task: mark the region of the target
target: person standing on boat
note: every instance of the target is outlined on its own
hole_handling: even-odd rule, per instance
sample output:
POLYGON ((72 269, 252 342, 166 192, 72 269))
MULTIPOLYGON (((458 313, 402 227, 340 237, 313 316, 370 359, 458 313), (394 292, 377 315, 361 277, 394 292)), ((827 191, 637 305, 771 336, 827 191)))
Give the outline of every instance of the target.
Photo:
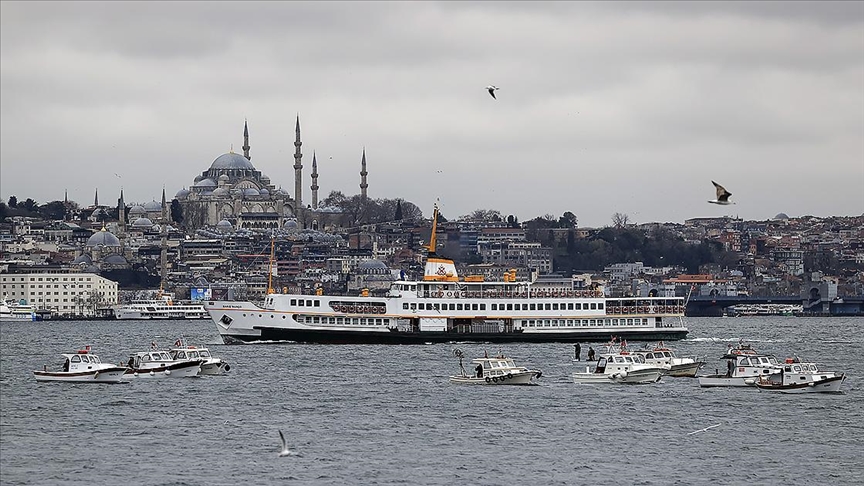
POLYGON ((587 357, 588 361, 594 361, 595 359, 595 352, 593 349, 593 347, 589 346, 589 351, 588 349, 587 357))
POLYGON ((476 368, 475 367, 476 377, 478 378, 482 378, 483 376, 483 368, 482 364, 478 364, 476 368))
POLYGON ((579 361, 580 359, 581 361, 581 345, 577 342, 574 346, 575 360, 579 361))

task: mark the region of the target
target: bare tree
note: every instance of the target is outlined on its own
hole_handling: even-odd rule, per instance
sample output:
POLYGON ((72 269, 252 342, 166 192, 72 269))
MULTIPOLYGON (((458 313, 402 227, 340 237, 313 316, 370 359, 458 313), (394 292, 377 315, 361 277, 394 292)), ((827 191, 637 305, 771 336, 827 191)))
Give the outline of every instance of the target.
POLYGON ((629 217, 627 214, 615 212, 612 217, 613 226, 620 229, 627 226, 629 222, 629 217))

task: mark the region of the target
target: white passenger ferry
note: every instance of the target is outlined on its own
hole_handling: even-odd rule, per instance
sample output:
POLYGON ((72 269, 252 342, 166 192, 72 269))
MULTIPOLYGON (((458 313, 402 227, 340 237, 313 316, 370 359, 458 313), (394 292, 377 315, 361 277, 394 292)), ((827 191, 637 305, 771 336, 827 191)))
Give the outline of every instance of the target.
POLYGON ((116 319, 123 320, 177 319, 204 319, 209 316, 203 304, 195 302, 175 302, 173 293, 160 292, 155 299, 139 300, 134 300, 128 303, 115 306, 113 310, 116 319))
POLYGON ((283 341, 322 343, 415 344, 458 341, 487 342, 586 342, 608 341, 613 336, 632 341, 679 340, 689 333, 683 321, 685 303, 683 297, 605 298, 600 291, 536 289, 531 282, 516 281, 515 274, 506 274, 503 281, 488 282, 474 277, 460 280, 453 261, 435 255, 437 206, 433 215, 433 225, 424 276, 421 281, 395 280, 385 297, 308 295, 268 293, 263 304, 233 301, 207 301, 205 305, 224 342, 283 341))

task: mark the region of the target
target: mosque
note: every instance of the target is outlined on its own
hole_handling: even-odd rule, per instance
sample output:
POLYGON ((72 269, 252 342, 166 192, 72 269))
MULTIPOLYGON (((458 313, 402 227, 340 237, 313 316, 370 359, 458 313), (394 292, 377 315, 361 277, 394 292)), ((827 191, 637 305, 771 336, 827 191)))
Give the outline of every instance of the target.
MULTIPOLYGON (((311 180, 312 200, 310 205, 304 207, 302 197, 302 160, 299 115, 296 119, 294 165, 295 177, 294 198, 286 191, 272 184, 270 178, 255 168, 251 162, 248 125, 244 123, 244 135, 243 156, 232 151, 216 158, 208 168, 195 178, 191 187, 181 189, 175 196, 182 210, 183 224, 188 232, 207 226, 238 229, 280 229, 284 227, 323 228, 327 219, 327 208, 318 208, 318 177, 317 162, 313 153, 311 180)), ((361 181, 361 197, 367 197, 367 174, 364 148, 362 160, 361 181)))

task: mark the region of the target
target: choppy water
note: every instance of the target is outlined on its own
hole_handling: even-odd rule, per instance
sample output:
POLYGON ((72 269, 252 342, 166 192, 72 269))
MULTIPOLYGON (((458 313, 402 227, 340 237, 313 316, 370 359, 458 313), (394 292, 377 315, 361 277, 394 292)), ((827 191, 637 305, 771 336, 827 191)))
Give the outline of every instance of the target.
POLYGON ((864 318, 760 318, 690 318, 691 338, 672 344, 680 354, 710 355, 705 374, 724 365, 717 359, 728 344, 744 337, 760 350, 782 357, 794 354, 849 375, 840 395, 783 395, 749 389, 699 388, 695 379, 665 377, 658 385, 574 385, 571 344, 446 344, 419 346, 327 345, 221 345, 212 323, 175 321, 157 322, 138 321, 2 323, 0 330, 0 482, 5 485, 53 485, 83 481, 103 485, 365 484, 516 485, 579 484, 864 484, 862 401, 864 318), (166 346, 182 333, 192 344, 203 343, 234 367, 229 375, 180 380, 156 380, 117 385, 36 383, 30 370, 59 364, 59 354, 88 344, 106 361, 119 361, 155 341, 166 346), (449 384, 446 377, 459 371, 453 348, 458 347, 469 357, 501 352, 516 357, 517 363, 544 370, 541 387, 474 387, 449 384), (280 428, 297 456, 278 457, 280 428), (721 425, 696 434, 687 433, 715 424, 721 425))

